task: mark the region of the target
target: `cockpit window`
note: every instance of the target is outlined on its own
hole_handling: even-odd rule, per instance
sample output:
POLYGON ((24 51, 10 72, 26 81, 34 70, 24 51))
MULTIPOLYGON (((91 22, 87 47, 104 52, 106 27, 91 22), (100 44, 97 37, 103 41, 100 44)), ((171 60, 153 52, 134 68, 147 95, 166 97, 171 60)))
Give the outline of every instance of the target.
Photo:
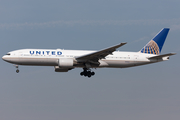
POLYGON ((8 55, 10 55, 10 53, 5 54, 8 55))

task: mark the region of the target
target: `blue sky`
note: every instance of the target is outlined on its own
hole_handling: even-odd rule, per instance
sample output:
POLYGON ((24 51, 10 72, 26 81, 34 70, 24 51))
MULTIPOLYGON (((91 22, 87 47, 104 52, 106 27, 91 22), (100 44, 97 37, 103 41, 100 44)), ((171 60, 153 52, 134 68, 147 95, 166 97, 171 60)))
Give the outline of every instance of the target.
POLYGON ((20 66, 20 74, 15 73, 15 67, 11 64, 7 63, 2 60, 0 62, 0 120, 9 120, 64 120, 110 120, 135 120, 144 119, 149 120, 156 119, 161 120, 178 119, 180 116, 179 71, 180 67, 179 63, 180 57, 179 58, 180 44, 179 38, 180 28, 180 18, 179 14, 180 8, 180 1, 176 0, 159 0, 153 1, 133 0, 93 0, 89 1, 79 0, 74 1, 72 0, 53 0, 49 1, 35 0, 0 0, 0 50, 0 57, 10 51, 25 48, 70 49, 93 50, 98 50, 123 42, 127 42, 127 44, 117 50, 124 51, 138 51, 160 30, 165 27, 171 28, 161 53, 177 52, 177 55, 171 57, 169 61, 154 64, 131 68, 121 69, 95 69, 96 75, 90 79, 78 75, 83 69, 75 69, 66 73, 55 73, 53 67, 20 66))

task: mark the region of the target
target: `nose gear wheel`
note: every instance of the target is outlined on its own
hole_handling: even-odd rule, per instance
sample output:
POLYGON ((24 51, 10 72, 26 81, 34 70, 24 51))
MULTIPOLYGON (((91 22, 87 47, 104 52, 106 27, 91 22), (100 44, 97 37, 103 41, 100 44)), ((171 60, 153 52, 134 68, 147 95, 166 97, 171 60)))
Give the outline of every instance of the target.
POLYGON ((19 73, 19 68, 18 70, 19 66, 18 65, 14 65, 17 69, 16 68, 16 73, 19 73))

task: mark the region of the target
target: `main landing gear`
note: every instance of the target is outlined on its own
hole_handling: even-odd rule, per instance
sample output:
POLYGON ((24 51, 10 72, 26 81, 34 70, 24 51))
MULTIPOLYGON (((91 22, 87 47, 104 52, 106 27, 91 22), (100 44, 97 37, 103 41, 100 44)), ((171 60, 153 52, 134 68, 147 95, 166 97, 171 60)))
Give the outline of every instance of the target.
POLYGON ((16 73, 19 73, 19 68, 18 70, 19 66, 17 65, 14 66, 17 68, 16 73))
POLYGON ((90 78, 91 76, 95 75, 95 72, 91 72, 91 69, 83 68, 84 71, 80 73, 81 76, 85 76, 86 78, 86 76, 90 78))

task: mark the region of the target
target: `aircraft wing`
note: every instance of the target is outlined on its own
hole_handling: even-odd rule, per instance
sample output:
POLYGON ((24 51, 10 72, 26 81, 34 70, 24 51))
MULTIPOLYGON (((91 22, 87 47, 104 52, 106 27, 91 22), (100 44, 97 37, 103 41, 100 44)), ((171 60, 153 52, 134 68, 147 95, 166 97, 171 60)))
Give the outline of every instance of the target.
POLYGON ((103 49, 99 51, 88 54, 81 56, 77 57, 76 60, 80 62, 91 62, 89 61, 94 62, 98 62, 99 59, 103 59, 104 58, 108 55, 114 53, 112 52, 116 51, 116 49, 126 44, 127 43, 120 43, 120 44, 104 49, 103 49))
POLYGON ((149 59, 160 59, 164 57, 168 57, 172 55, 175 55, 177 53, 169 53, 167 54, 160 55, 151 57, 147 58, 149 59))

